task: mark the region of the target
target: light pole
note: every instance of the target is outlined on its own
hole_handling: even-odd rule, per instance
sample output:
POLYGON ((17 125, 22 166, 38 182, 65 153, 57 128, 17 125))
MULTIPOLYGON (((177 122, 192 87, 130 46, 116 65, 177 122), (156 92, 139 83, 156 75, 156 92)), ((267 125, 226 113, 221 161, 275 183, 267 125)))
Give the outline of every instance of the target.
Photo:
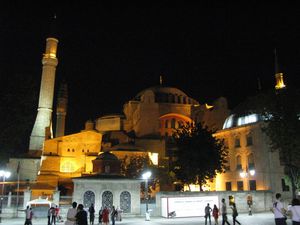
MULTIPOLYGON (((2 182, 3 180, 2 185, 1 199, 0 204, 0 213, 1 215, 2 213, 2 207, 3 203, 4 191, 5 179, 10 177, 11 173, 12 172, 1 170, 0 171, 0 177, 2 177, 2 182)), ((2 222, 2 218, 0 214, 0 224, 2 222)))
MULTIPOLYGON (((240 177, 244 179, 245 177, 247 180, 247 188, 249 192, 250 190, 249 177, 252 176, 254 176, 256 172, 254 168, 253 168, 249 170, 247 166, 245 171, 241 171, 240 173, 240 177)), ((249 196, 250 196, 249 194, 247 198, 247 202, 249 209, 249 214, 247 215, 252 215, 252 196, 251 198, 251 202, 249 196)))
POLYGON ((247 180, 247 187, 248 191, 250 191, 250 185, 248 183, 249 183, 249 179, 248 179, 250 176, 254 176, 256 171, 254 170, 256 169, 251 169, 249 170, 247 166, 245 172, 243 169, 240 173, 240 177, 244 179, 245 177, 247 180))
POLYGON ((146 208, 146 221, 149 221, 150 219, 150 217, 148 207, 148 180, 151 176, 152 175, 151 171, 148 171, 144 173, 143 174, 142 176, 145 181, 145 192, 146 208))

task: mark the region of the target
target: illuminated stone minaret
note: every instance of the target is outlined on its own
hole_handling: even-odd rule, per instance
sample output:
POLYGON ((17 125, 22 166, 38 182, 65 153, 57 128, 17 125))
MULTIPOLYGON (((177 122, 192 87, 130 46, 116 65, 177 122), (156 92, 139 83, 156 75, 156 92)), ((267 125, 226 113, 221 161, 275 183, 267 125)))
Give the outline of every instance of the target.
POLYGON ((283 73, 280 70, 278 62, 277 53, 275 48, 274 52, 275 56, 275 75, 276 83, 275 88, 276 90, 285 88, 286 87, 284 83, 283 77, 283 73))
POLYGON ((58 93, 57 103, 56 114, 56 129, 55 136, 58 137, 64 136, 65 132, 65 120, 67 112, 68 93, 67 86, 66 82, 63 82, 60 86, 58 93))
POLYGON ((46 49, 42 59, 42 66, 43 64, 41 82, 39 98, 38 110, 37 115, 33 129, 30 138, 29 151, 37 150, 42 152, 43 148, 43 143, 45 139, 48 135, 46 130, 50 130, 52 117, 53 99, 54 91, 55 77, 56 67, 58 63, 58 59, 56 57, 57 47, 58 41, 55 37, 51 37, 46 39, 46 49))

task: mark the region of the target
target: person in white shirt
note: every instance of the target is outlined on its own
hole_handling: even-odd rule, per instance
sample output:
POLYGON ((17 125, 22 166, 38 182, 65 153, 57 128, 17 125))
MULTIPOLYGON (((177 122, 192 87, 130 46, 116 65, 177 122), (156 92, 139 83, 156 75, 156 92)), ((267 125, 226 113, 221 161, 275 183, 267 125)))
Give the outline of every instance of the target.
POLYGON ((67 219, 65 223, 65 225, 75 225, 76 223, 76 217, 77 211, 76 206, 77 208, 77 202, 73 202, 72 204, 72 208, 69 208, 68 212, 67 213, 67 219))
POLYGON ((300 200, 295 198, 295 199, 292 200, 292 205, 289 210, 289 211, 291 214, 292 221, 292 225, 300 225, 300 200))
POLYGON ((285 217, 286 211, 284 208, 282 203, 281 202, 281 195, 282 194, 278 193, 275 195, 276 199, 274 203, 273 202, 273 206, 272 210, 274 214, 275 222, 276 225, 287 225, 286 220, 286 215, 285 217))

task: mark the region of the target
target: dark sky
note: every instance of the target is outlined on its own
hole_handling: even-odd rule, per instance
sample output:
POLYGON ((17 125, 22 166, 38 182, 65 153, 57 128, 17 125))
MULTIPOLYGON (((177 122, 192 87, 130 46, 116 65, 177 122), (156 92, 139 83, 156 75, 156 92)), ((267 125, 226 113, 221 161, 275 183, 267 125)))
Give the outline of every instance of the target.
MULTIPOLYGON (((240 5, 227 3, 195 4, 163 4, 159 3, 142 7, 134 5, 107 6, 96 1, 75 1, 78 3, 58 3, 47 1, 48 5, 38 5, 38 1, 19 3, 8 1, 0 4, 0 77, 5 77, 7 82, 21 82, 14 75, 18 74, 32 80, 36 84, 31 91, 38 94, 41 75, 41 59, 45 46, 45 40, 51 29, 50 22, 54 12, 57 16, 56 30, 59 41, 58 54, 57 83, 65 77, 69 86, 69 101, 67 127, 67 132, 76 132, 83 128, 86 120, 110 113, 120 113, 124 103, 145 88, 159 84, 159 76, 163 75, 164 85, 177 87, 201 103, 210 103, 219 96, 228 98, 229 106, 233 108, 247 97, 257 92, 257 79, 260 78, 263 89, 269 89, 275 86, 273 48, 277 49, 287 85, 297 85, 300 72, 300 7, 287 3, 273 3, 263 4, 259 1, 240 5)), ((8 85, 1 82, 1 89, 8 85)), ((34 110, 36 114, 37 104, 34 110)))

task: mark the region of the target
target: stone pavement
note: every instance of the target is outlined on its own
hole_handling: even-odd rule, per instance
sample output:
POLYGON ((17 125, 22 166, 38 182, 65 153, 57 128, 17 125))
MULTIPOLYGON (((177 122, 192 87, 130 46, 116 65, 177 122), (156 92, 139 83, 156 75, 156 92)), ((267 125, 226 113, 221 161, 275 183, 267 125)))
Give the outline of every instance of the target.
MULTIPOLYGON (((150 221, 145 221, 144 217, 126 217, 120 222, 116 222, 116 225, 204 225, 205 223, 203 217, 185 218, 178 218, 168 219, 160 217, 152 217, 150 221)), ((264 213, 258 213, 251 216, 246 215, 248 214, 239 214, 238 219, 242 225, 275 225, 272 212, 266 212, 264 213)), ((12 219, 3 219, 2 222, 3 225, 24 225, 24 218, 14 218, 12 219)), ((47 218, 43 219, 33 219, 33 225, 47 225, 47 218)), ((232 225, 232 218, 229 214, 229 221, 232 225)), ((288 219, 288 225, 292 224, 290 219, 288 219)), ((57 225, 62 225, 65 223, 57 223, 57 225)), ((221 225, 221 221, 218 222, 221 225)), ((214 225, 213 221, 211 225, 214 225)), ((94 224, 97 225, 97 223, 94 224)))

